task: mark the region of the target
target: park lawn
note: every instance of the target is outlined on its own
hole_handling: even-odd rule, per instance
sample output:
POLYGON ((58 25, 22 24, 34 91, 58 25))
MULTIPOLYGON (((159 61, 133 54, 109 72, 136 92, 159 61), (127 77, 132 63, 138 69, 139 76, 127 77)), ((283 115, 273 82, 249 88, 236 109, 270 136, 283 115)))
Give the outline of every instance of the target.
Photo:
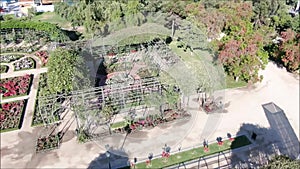
MULTIPOLYGON (((223 141, 223 145, 219 146, 217 143, 213 143, 209 145, 209 151, 205 153, 203 147, 198 147, 196 148, 171 155, 167 160, 163 158, 158 158, 151 161, 151 165, 153 165, 149 168, 162 168, 166 167, 171 166, 196 159, 214 154, 228 150, 237 148, 249 145, 251 144, 250 140, 244 135, 236 137, 234 141, 227 140, 223 141)), ((147 164, 144 162, 142 163, 136 164, 136 169, 147 168, 147 164)))
POLYGON ((55 13, 53 12, 46 12, 33 16, 32 20, 35 21, 49 22, 50 23, 57 24, 59 27, 64 28, 71 28, 71 23, 66 20, 55 13))

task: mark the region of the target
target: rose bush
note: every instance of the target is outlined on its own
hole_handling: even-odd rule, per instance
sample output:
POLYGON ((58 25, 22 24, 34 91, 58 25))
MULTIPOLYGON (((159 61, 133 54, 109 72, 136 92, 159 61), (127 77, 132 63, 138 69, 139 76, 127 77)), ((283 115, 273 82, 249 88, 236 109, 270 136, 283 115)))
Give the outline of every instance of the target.
POLYGON ((19 101, 6 103, 1 104, 0 111, 0 122, 1 130, 14 129, 14 128, 16 129, 20 127, 21 119, 22 115, 24 111, 25 105, 25 101, 23 100, 19 101))
POLYGON ((29 89, 32 77, 33 76, 26 74, 28 75, 17 77, 12 78, 4 79, 1 80, 0 89, 0 93, 3 94, 3 97, 16 96, 20 95, 27 94, 27 93, 29 89))

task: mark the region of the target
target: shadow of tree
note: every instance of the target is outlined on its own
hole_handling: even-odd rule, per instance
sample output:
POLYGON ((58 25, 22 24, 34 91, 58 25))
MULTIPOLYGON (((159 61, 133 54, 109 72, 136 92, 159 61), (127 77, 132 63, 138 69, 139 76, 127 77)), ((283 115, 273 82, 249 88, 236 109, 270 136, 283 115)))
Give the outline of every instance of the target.
POLYGON ((121 169, 130 168, 129 165, 129 161, 128 154, 122 150, 118 149, 113 149, 115 148, 111 147, 104 153, 102 153, 92 161, 90 163, 88 167, 88 169, 121 169), (109 157, 106 155, 109 154, 109 157))

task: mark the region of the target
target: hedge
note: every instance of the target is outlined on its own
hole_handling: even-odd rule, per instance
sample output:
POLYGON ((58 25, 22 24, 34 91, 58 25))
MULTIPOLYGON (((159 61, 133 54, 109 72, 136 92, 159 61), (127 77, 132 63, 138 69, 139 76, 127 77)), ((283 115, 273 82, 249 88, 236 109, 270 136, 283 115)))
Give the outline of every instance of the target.
POLYGON ((32 29, 38 31, 44 31, 50 35, 51 40, 56 41, 63 41, 68 40, 68 38, 59 27, 54 24, 46 22, 27 21, 13 20, 11 20, 7 21, 0 21, 1 29, 15 29, 13 28, 20 29, 32 29))

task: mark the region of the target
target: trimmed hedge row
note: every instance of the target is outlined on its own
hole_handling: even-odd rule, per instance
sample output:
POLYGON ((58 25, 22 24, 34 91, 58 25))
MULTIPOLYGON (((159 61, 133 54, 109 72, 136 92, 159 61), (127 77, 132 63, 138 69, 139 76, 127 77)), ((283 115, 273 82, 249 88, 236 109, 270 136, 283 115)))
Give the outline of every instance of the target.
POLYGON ((48 33, 52 41, 63 41, 68 40, 68 38, 59 27, 53 24, 46 22, 27 21, 14 20, 10 20, 8 21, 1 21, 0 26, 1 24, 1 29, 15 29, 13 28, 20 29, 32 29, 38 31, 44 31, 48 33))

